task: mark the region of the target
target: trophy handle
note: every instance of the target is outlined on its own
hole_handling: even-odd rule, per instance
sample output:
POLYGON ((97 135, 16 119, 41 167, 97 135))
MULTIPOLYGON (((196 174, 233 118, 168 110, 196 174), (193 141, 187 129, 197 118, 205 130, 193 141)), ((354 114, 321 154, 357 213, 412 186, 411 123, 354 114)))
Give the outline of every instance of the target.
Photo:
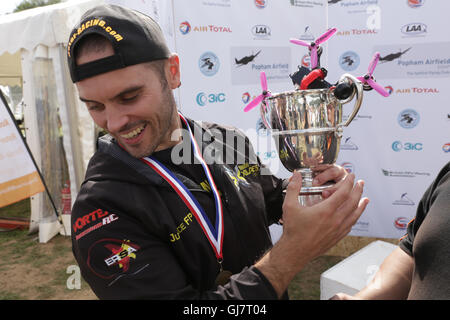
POLYGON ((260 106, 260 111, 261 119, 263 123, 267 130, 271 130, 271 126, 268 120, 269 120, 270 114, 270 109, 267 103, 267 99, 263 99, 260 106))
POLYGON ((343 100, 339 100, 341 104, 345 104, 351 101, 355 95, 356 93, 356 98, 355 105, 352 112, 346 122, 342 124, 342 123, 337 126, 341 128, 345 126, 345 127, 349 125, 357 114, 359 110, 362 103, 363 93, 363 86, 362 82, 357 79, 357 78, 350 74, 346 73, 341 76, 338 82, 339 83, 346 81, 349 82, 354 85, 354 89, 352 94, 347 99, 343 100))

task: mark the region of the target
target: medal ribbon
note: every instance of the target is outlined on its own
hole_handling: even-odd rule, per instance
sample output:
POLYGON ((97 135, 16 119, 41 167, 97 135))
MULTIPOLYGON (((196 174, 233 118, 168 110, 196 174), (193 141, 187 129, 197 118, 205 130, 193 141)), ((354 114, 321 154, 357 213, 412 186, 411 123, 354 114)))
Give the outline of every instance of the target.
POLYGON ((187 121, 181 113, 178 114, 188 129, 194 154, 194 155, 201 164, 205 173, 213 194, 215 202, 216 213, 215 220, 215 225, 214 228, 206 213, 197 200, 183 183, 167 168, 161 163, 151 156, 145 157, 141 159, 158 173, 163 179, 167 181, 191 211, 200 225, 204 233, 211 245, 218 261, 222 261, 223 225, 223 212, 221 198, 210 171, 205 161, 200 152, 200 149, 195 140, 190 127, 187 121))

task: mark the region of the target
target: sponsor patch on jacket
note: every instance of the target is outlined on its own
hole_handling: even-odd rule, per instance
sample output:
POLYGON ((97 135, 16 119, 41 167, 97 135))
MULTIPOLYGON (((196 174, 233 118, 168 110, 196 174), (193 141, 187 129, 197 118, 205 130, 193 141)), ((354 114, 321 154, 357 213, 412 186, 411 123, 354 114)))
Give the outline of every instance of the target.
POLYGON ((105 210, 97 209, 81 217, 77 218, 74 222, 72 226, 74 233, 81 231, 83 231, 76 235, 76 240, 78 240, 87 234, 102 227, 103 226, 115 221, 118 220, 118 216, 105 210))
POLYGON ((87 264, 93 273, 99 277, 105 279, 110 279, 131 271, 131 266, 136 259, 140 246, 128 240, 124 240, 109 238, 105 238, 97 241, 91 245, 88 251, 87 264))
POLYGON ((239 165, 236 167, 238 168, 237 175, 240 178, 244 178, 244 179, 249 176, 253 176, 254 177, 258 176, 260 169, 258 165, 257 164, 253 164, 246 163, 239 165))

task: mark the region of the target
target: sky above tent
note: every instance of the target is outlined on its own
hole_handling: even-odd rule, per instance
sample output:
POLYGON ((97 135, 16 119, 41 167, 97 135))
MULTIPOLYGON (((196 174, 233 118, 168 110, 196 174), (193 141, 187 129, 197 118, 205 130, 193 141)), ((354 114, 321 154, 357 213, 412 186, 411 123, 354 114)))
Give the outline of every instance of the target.
POLYGON ((19 4, 23 1, 21 0, 9 0, 5 1, 0 1, 0 15, 8 13, 12 13, 13 11, 17 6, 19 4))

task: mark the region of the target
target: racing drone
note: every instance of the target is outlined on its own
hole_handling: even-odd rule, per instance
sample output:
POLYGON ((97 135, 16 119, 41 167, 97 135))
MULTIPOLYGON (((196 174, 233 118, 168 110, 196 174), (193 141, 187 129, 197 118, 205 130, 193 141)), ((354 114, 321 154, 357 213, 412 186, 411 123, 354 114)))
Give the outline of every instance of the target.
POLYGON ((290 42, 295 44, 308 47, 310 56, 310 60, 311 68, 312 70, 319 66, 320 66, 319 60, 319 56, 321 53, 321 49, 318 53, 320 47, 318 46, 328 40, 337 30, 336 28, 332 28, 327 31, 311 43, 308 43, 302 40, 298 39, 290 38, 290 42))
MULTIPOLYGON (((291 43, 303 46, 308 47, 310 58, 310 68, 301 66, 294 74, 290 75, 292 82, 297 90, 302 90, 328 88, 333 88, 335 97, 341 100, 349 98, 353 91, 353 84, 345 82, 333 85, 325 80, 328 73, 326 69, 320 66, 320 59, 323 49, 320 45, 332 37, 336 32, 337 28, 331 28, 312 42, 309 43, 299 39, 290 38, 291 43)), ((390 94, 379 84, 374 80, 373 73, 377 64, 380 59, 380 55, 377 51, 369 64, 368 71, 365 75, 356 78, 363 83, 363 89, 368 91, 373 89, 386 98, 390 94)), ((265 72, 261 72, 260 76, 262 93, 250 102, 244 109, 246 113, 261 103, 265 103, 265 99, 271 96, 271 92, 267 88, 267 80, 265 72)))
POLYGON ((262 90, 263 90, 261 94, 254 99, 245 107, 244 112, 248 112, 249 111, 262 102, 268 97, 271 96, 271 92, 269 91, 268 90, 266 74, 263 70, 260 74, 260 79, 262 90))
POLYGON ((368 91, 373 89, 385 97, 389 96, 389 92, 386 91, 381 85, 376 82, 372 75, 375 68, 380 58, 380 53, 376 52, 373 57, 370 63, 368 68, 368 72, 364 76, 358 77, 356 78, 359 80, 363 83, 363 88, 368 91))

